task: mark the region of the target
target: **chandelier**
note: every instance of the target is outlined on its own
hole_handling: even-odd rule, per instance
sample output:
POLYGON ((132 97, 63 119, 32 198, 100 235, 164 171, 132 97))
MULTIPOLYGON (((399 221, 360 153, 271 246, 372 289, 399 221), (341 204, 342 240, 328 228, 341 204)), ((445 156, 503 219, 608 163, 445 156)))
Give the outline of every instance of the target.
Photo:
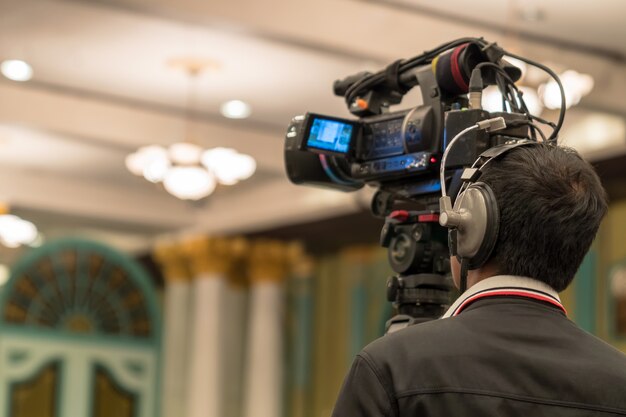
POLYGON ((11 214, 0 214, 0 243, 5 246, 11 248, 16 248, 23 245, 32 245, 37 239, 39 234, 35 225, 31 222, 11 214))
MULTIPOLYGON (((125 162, 127 169, 133 174, 144 178, 151 183, 161 184, 165 190, 177 198, 187 200, 199 200, 206 197, 212 193, 218 185, 230 186, 249 178, 253 175, 256 169, 256 162, 250 155, 242 154, 231 148, 221 147, 205 149, 193 142, 191 136, 190 113, 186 121, 186 139, 166 147, 158 145, 150 145, 142 147, 127 156, 125 162)), ((192 85, 197 79, 200 72, 207 67, 206 61, 191 60, 175 61, 186 70, 190 79, 188 96, 187 111, 191 112, 193 107, 194 93, 197 89, 192 85)))
POLYGON ((142 176, 151 183, 162 183, 165 190, 179 199, 194 200, 199 200, 211 194, 218 184, 227 185, 233 185, 252 176, 256 169, 256 162, 251 156, 240 153, 233 149, 220 147, 204 150, 199 146, 189 142, 180 142, 172 145, 167 148, 156 145, 144 146, 126 157, 126 167, 135 175, 142 176))
MULTIPOLYGON (((540 116, 545 108, 552 110, 560 108, 561 104, 561 91, 555 80, 546 80, 532 68, 527 68, 525 62, 506 56, 506 60, 519 68, 522 72, 521 84, 518 88, 522 95, 530 113, 535 116, 540 116)), ((578 104, 584 96, 588 95, 594 88, 594 80, 592 76, 569 69, 562 71, 559 75, 565 95, 566 109, 578 104)), ((485 88, 483 95, 483 108, 489 112, 503 111, 502 95, 497 86, 493 85, 485 88)))

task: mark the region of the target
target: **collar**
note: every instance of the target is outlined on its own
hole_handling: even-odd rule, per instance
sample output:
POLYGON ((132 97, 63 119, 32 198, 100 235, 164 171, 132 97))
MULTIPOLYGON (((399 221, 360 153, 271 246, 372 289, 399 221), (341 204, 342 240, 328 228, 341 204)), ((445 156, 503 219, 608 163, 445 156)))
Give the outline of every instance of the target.
POLYGON ((464 292, 452 305, 443 316, 442 318, 452 317, 457 315, 470 304, 475 301, 482 298, 497 296, 509 296, 530 298, 543 301, 551 304, 562 310, 566 315, 567 313, 561 302, 557 292, 548 285, 540 281, 531 278, 519 276, 499 275, 482 280, 464 292))

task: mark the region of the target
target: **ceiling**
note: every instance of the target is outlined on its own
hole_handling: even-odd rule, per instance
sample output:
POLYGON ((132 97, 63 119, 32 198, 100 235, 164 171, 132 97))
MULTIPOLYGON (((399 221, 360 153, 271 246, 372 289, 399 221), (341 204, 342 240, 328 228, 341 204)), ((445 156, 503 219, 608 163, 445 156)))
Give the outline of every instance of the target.
MULTIPOLYGON (((342 100, 332 95, 332 81, 364 69, 377 70, 394 60, 409 57, 456 37, 478 35, 559 69, 571 68, 595 77, 595 89, 567 116, 565 130, 576 131, 590 114, 608 114, 622 121, 626 114, 626 27, 622 22, 626 4, 619 0, 588 2, 522 0, 497 2, 452 0, 437 3, 423 0, 319 0, 313 3, 288 0, 239 1, 143 0, 62 1, 58 0, 0 0, 0 59, 26 59, 34 68, 34 79, 23 84, 0 78, 0 200, 9 203, 15 212, 35 222, 46 235, 80 234, 106 240, 126 251, 145 251, 157 237, 191 233, 228 233, 257 230, 355 212, 367 203, 371 189, 352 195, 290 185, 283 172, 282 145, 285 126, 294 115, 309 111, 348 116, 342 100), (244 183, 217 192, 205 202, 194 204, 178 201, 160 189, 130 175, 124 167, 124 157, 138 147, 153 143, 167 145, 182 139, 187 128, 202 146, 230 146, 256 157, 259 173, 244 183), (210 60, 218 66, 203 72, 192 86, 196 98, 188 108, 189 77, 170 61, 183 58, 210 60), (218 111, 221 103, 234 98, 251 103, 251 118, 236 121, 223 118, 218 111)), ((594 151, 596 159, 626 153, 626 146, 594 151)), ((18 252, 2 249, 0 259, 13 257, 18 252)))

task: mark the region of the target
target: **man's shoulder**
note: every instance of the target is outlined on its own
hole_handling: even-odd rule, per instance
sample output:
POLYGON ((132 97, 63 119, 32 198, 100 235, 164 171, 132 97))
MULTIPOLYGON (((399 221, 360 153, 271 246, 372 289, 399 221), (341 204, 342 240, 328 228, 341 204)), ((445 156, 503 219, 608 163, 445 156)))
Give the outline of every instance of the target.
MULTIPOLYGON (((404 341, 413 341, 413 338, 420 338, 427 335, 433 337, 441 337, 448 338, 451 336, 450 332, 461 326, 462 317, 458 317, 442 318, 423 322, 418 324, 408 326, 395 332, 385 335, 385 338, 396 343, 401 343, 404 341)), ((382 338, 376 340, 375 343, 381 341, 382 338)))
POLYGON ((431 361, 435 355, 445 354, 449 347, 459 345, 455 344, 462 335, 458 330, 460 322, 455 319, 439 319, 414 325, 384 336, 374 341, 364 348, 361 355, 374 362, 385 361, 390 359, 402 363, 406 363, 428 357, 431 361))
POLYGON ((626 369, 626 355, 604 341, 582 329, 565 317, 553 314, 540 316, 540 320, 528 320, 512 319, 506 314, 479 313, 469 314, 430 321, 411 326, 380 338, 371 343, 363 349, 363 354, 371 359, 391 360, 414 360, 424 357, 432 360, 438 357, 449 358, 462 352, 466 356, 490 354, 489 349, 517 351, 522 348, 526 351, 533 347, 539 350, 546 349, 564 349, 572 353, 583 355, 587 358, 607 362, 613 361, 626 369))
MULTIPOLYGON (((504 320, 500 316, 467 315, 431 321, 408 327, 397 332, 381 337, 364 348, 360 355, 374 368, 390 375, 405 375, 408 369, 419 370, 430 378, 439 376, 443 384, 453 373, 459 381, 463 377, 464 369, 475 368, 476 373, 501 370, 507 368, 507 372, 528 375, 531 369, 541 374, 548 369, 553 369, 555 377, 572 376, 583 368, 597 375, 599 368, 606 381, 626 382, 626 355, 590 334, 585 332, 566 318, 556 316, 550 321, 546 315, 543 321, 522 322, 504 320), (571 361, 578 363, 575 369, 570 366, 571 361), (444 370, 447 375, 440 374, 444 370)), ((410 378, 414 383, 421 378, 417 376, 410 378)))

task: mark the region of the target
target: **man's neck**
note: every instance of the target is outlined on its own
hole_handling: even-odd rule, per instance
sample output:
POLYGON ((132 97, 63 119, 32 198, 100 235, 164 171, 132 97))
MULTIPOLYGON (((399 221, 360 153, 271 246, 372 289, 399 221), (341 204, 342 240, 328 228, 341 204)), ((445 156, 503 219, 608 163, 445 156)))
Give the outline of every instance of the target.
POLYGON ((483 280, 500 274, 497 267, 490 262, 483 266, 477 269, 468 271, 467 282, 467 287, 468 289, 479 282, 483 280))

